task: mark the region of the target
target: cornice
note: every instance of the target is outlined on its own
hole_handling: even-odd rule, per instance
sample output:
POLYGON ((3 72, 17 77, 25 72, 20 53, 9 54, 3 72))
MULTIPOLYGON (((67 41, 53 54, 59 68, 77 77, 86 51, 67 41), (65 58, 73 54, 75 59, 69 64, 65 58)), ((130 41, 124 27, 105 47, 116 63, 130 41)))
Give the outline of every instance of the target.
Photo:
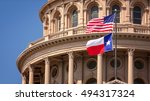
MULTIPOLYGON (((102 34, 96 33, 92 33, 94 34, 78 34, 70 36, 63 37, 51 40, 46 41, 33 45, 30 47, 29 47, 23 51, 20 55, 17 60, 17 64, 18 68, 20 68, 22 63, 25 59, 38 51, 39 51, 45 48, 50 47, 56 46, 60 44, 62 44, 74 42, 87 41, 91 39, 95 39, 101 37, 107 33, 100 33, 102 34)), ((136 40, 138 40, 149 41, 150 39, 150 35, 141 34, 125 33, 117 33, 118 37, 118 39, 136 40)))

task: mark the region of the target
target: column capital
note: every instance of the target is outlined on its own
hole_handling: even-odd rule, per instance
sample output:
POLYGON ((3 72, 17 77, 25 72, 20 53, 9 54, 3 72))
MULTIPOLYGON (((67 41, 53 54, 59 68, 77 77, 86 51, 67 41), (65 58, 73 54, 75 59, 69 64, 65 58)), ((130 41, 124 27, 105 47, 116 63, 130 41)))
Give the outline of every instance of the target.
POLYGON ((73 52, 74 53, 72 50, 71 52, 67 52, 67 53, 69 56, 69 57, 73 58, 74 56, 73 52))
POLYGON ((33 64, 31 64, 27 67, 29 67, 29 72, 34 72, 34 68, 33 64))
POLYGON ((22 84, 26 84, 26 75, 22 74, 22 84))
POLYGON ((48 64, 50 63, 50 59, 51 58, 47 57, 45 58, 44 59, 45 63, 48 64))
POLYGON ((134 54, 135 49, 131 48, 129 48, 128 51, 128 55, 133 56, 134 54))
POLYGON ((25 73, 22 73, 22 77, 26 78, 26 77, 25 73))
POLYGON ((110 9, 110 6, 106 6, 106 9, 110 9))
POLYGON ((103 54, 99 54, 96 56, 103 56, 103 54))

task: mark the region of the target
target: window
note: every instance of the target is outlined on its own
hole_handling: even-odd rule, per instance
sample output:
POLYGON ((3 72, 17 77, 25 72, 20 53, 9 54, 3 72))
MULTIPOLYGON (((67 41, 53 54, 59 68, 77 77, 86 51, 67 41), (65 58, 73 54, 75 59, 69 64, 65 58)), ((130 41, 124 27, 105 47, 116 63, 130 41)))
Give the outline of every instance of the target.
POLYGON ((91 70, 92 70, 96 69, 97 63, 95 59, 90 59, 87 63, 87 68, 91 70))
POLYGON ((137 59, 134 63, 134 67, 135 65, 136 69, 140 69, 139 70, 144 68, 144 62, 143 61, 138 59, 138 61, 137 59))
POLYGON ((90 20, 94 18, 98 18, 98 7, 97 6, 93 6, 90 10, 89 19, 90 20))
POLYGON ((51 73, 52 78, 56 78, 58 74, 58 66, 56 65, 54 65, 50 68, 52 68, 51 73))
MULTIPOLYGON (((112 77, 109 81, 115 80, 115 77, 112 77)), ((118 77, 117 76, 117 80, 121 80, 120 81, 122 80, 118 77)))
POLYGON ((141 8, 137 6, 136 5, 133 9, 133 23, 136 24, 141 24, 141 8))
POLYGON ((78 24, 78 14, 77 10, 74 10, 72 13, 72 22, 71 20, 72 24, 72 27, 76 27, 78 24))
POLYGON ((120 7, 117 5, 113 5, 112 8, 112 13, 116 12, 114 11, 117 10, 116 19, 116 23, 120 23, 120 7))
POLYGON ((97 82, 98 81, 94 78, 91 78, 87 80, 86 84, 96 84, 97 82))
POLYGON ((57 32, 61 30, 61 17, 60 12, 57 11, 54 16, 54 32, 57 32))
MULTIPOLYGON (((115 58, 111 58, 109 63, 112 68, 115 68, 115 58)), ((121 68, 122 64, 122 62, 120 58, 117 58, 117 68, 121 68)))
POLYGON ((144 84, 144 82, 141 78, 137 78, 134 80, 134 84, 144 84))
POLYGON ((58 29, 56 30, 60 31, 61 29, 61 19, 60 15, 57 19, 57 27, 58 29))

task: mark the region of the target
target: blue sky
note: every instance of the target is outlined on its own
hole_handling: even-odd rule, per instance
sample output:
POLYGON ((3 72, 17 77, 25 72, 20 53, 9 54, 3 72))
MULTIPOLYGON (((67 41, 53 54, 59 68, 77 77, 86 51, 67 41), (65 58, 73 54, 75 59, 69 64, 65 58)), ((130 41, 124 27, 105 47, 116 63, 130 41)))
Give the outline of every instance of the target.
POLYGON ((21 77, 16 65, 16 62, 17 58, 22 51, 27 47, 29 43, 36 40, 41 37, 42 37, 42 24, 39 18, 39 11, 43 5, 48 1, 46 0, 0 0, 0 44, 0 84, 16 84, 21 83, 21 77))

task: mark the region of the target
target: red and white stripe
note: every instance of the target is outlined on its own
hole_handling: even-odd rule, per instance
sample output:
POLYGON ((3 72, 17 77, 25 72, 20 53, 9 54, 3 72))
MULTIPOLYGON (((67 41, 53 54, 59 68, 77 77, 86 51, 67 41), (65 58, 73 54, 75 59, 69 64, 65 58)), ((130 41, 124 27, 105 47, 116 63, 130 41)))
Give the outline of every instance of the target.
POLYGON ((104 19, 102 18, 103 19, 99 18, 95 18, 91 20, 90 20, 87 25, 86 31, 87 33, 94 32, 109 32, 113 30, 113 23, 104 23, 104 19))
POLYGON ((86 45, 87 51, 90 56, 96 55, 99 54, 103 54, 104 52, 104 37, 100 37, 102 38, 91 40, 89 40, 86 45))

